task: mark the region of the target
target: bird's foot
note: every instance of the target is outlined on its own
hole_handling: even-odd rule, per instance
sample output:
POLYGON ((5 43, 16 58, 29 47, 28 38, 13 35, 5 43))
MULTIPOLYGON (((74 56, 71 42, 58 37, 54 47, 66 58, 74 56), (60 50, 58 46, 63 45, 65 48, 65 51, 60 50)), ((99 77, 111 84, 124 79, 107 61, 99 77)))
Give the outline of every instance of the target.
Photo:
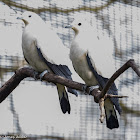
POLYGON ((49 71, 47 70, 44 71, 39 75, 41 82, 45 74, 49 73, 49 71))
POLYGON ((83 92, 86 96, 88 93, 87 91, 88 87, 87 85, 83 85, 83 92))
POLYGON ((87 92, 90 96, 91 94, 91 93, 94 89, 98 89, 100 87, 97 85, 95 86, 87 86, 86 90, 84 91, 87 92))
POLYGON ((39 79, 37 78, 39 74, 39 73, 40 72, 34 71, 34 79, 37 80, 39 79))

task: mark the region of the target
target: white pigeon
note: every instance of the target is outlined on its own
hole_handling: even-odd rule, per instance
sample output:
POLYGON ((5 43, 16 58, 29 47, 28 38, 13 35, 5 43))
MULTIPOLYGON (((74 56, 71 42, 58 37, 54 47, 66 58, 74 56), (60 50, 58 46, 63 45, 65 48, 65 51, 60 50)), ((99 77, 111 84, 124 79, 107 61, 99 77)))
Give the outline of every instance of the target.
MULTIPOLYGON (((85 82, 87 86, 94 86, 98 85, 101 91, 105 85, 109 78, 114 74, 115 70, 115 66, 113 56, 113 43, 106 37, 99 38, 97 35, 95 28, 91 26, 89 22, 85 19, 83 19, 77 18, 79 19, 75 19, 71 25, 66 26, 66 28, 72 28, 75 32, 75 36, 71 44, 70 51, 70 58, 72 62, 73 66, 75 70, 78 74, 85 82)), ((117 98, 110 98, 112 99, 107 99, 105 102, 105 107, 106 119, 107 127, 111 129, 120 127, 119 126, 115 108, 117 109, 119 113, 121 113, 121 109, 117 98)), ((109 94, 119 95, 116 87, 114 83, 109 90, 108 93, 109 94)))
MULTIPOLYGON (((72 80, 71 76, 72 74, 68 67, 63 64, 68 64, 69 54, 68 56, 69 50, 65 47, 60 39, 55 32, 51 29, 47 25, 42 19, 41 17, 36 14, 32 12, 27 11, 25 12, 24 12, 21 18, 25 24, 25 27, 22 36, 22 47, 24 56, 29 65, 31 65, 37 72, 41 72, 41 73, 46 70, 57 75, 62 76, 64 77, 72 80)), ((70 105, 67 93, 64 86, 56 83, 57 88, 60 102, 60 105, 63 113, 64 113, 68 112, 70 115, 70 105)), ((76 90, 69 88, 68 87, 68 91, 76 95, 78 95, 77 94, 76 90)))

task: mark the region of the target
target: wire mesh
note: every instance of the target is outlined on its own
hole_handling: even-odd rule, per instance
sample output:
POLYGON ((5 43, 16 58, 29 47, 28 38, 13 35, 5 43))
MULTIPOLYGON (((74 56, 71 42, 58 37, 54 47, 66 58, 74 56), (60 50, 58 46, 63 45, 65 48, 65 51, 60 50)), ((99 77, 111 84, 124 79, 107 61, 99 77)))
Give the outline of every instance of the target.
MULTIPOLYGON (((0 104, 0 113, 1 111, 0 120, 0 135, 1 139, 11 139, 19 136, 26 139, 35 139, 62 140, 66 139, 73 140, 89 140, 100 139, 109 140, 116 139, 125 140, 123 139, 132 140, 136 140, 140 139, 139 127, 140 107, 139 98, 140 100, 140 81, 136 74, 129 68, 118 80, 119 95, 126 95, 130 98, 120 100, 123 112, 121 116, 118 115, 120 126, 118 129, 110 130, 106 127, 105 121, 102 125, 99 121, 100 113, 98 104, 94 103, 93 97, 81 95, 77 97, 70 94, 69 96, 72 110, 70 115, 61 113, 57 94, 55 86, 41 84, 41 82, 32 80, 28 78, 20 83, 20 84, 5 101, 0 104)), ((75 33, 71 30, 64 29, 66 25, 70 24, 77 15, 81 15, 89 17, 92 25, 96 27, 98 34, 108 35, 113 40, 115 49, 114 54, 114 58, 116 62, 116 67, 118 68, 124 64, 128 59, 135 59, 136 63, 140 66, 140 33, 139 29, 140 21, 140 4, 139 0, 100 0, 96 1, 82 0, 38 0, 34 1, 20 0, 7 0, 3 1, 0 1, 0 39, 1 43, 0 52, 0 84, 3 85, 13 74, 15 70, 26 65, 27 65, 23 57, 21 43, 22 30, 24 26, 22 22, 17 20, 16 18, 25 11, 29 10, 35 12, 41 16, 43 20, 55 30, 63 42, 66 47, 69 47, 75 33)))

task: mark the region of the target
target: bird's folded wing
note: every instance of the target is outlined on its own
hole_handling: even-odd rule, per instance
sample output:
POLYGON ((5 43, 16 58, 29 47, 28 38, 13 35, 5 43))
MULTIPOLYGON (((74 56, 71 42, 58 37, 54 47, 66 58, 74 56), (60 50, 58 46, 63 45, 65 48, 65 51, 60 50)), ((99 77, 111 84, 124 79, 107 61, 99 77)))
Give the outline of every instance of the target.
POLYGON ((97 72, 101 73, 104 77, 110 78, 114 73, 115 71, 115 59, 113 58, 114 50, 112 42, 108 38, 102 37, 101 38, 91 41, 92 42, 90 46, 85 46, 89 48, 87 48, 88 54, 90 57, 91 60, 95 65, 97 69, 98 67, 97 72))
POLYGON ((61 76, 66 78, 71 79, 71 76, 72 74, 68 67, 65 65, 60 65, 62 64, 59 65, 51 63, 47 60, 46 59, 43 54, 41 50, 41 48, 39 48, 36 46, 37 51, 39 56, 46 64, 51 70, 54 74, 61 76))
MULTIPOLYGON (((86 57, 88 65, 90 69, 93 73, 96 79, 97 80, 100 87, 102 90, 104 88, 108 80, 109 79, 102 76, 104 75, 99 75, 95 69, 93 65, 90 57, 88 53, 87 52, 87 56, 86 57)), ((116 86, 114 82, 110 88, 107 93, 109 94, 118 95, 118 91, 116 86)), ((121 113, 121 109, 119 103, 118 98, 111 98, 111 100, 115 106, 119 113, 121 113)))
MULTIPOLYGON (((46 57, 44 57, 42 52, 41 49, 36 46, 37 51, 39 56, 42 60, 43 61, 45 62, 48 67, 49 67, 54 74, 61 76, 68 79, 72 80, 71 74, 72 76, 72 74, 68 67, 65 65, 63 65, 59 64, 59 65, 51 63, 48 61, 46 61, 48 60, 44 58, 46 57)), ((74 89, 68 88, 68 91, 73 94, 77 96, 78 95, 76 90, 74 89)))

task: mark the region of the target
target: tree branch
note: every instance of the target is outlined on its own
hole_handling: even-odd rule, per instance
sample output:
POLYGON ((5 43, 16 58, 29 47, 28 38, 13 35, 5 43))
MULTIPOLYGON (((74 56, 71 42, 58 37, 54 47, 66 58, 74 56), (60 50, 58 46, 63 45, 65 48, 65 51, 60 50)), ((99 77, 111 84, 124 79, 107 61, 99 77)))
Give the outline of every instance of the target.
MULTIPOLYGON (((22 68, 17 70, 13 76, 0 88, 0 103, 15 89, 24 78, 30 77, 34 78, 35 74, 36 74, 34 70, 31 68, 29 68, 25 67, 27 68, 22 68)), ((62 77, 49 73, 47 73, 43 78, 43 80, 54 83, 59 83, 68 87, 70 87, 78 90, 83 91, 85 87, 85 85, 77 82, 72 81, 62 77)), ((40 79, 38 74, 36 77, 36 79, 40 79)))
POLYGON ((103 89, 100 94, 96 95, 93 95, 95 93, 91 93, 93 96, 96 96, 96 100, 98 103, 100 99, 103 98, 109 89, 110 87, 117 78, 125 71, 129 68, 131 67, 140 78, 140 72, 138 68, 138 67, 133 59, 131 59, 125 63, 121 68, 116 71, 108 81, 106 84, 106 85, 103 89))
POLYGON ((26 5, 15 2, 11 0, 0 0, 0 1, 4 3, 10 7, 12 6, 26 10, 34 12, 38 14, 42 13, 40 12, 44 12, 48 11, 52 13, 59 13, 59 12, 67 14, 72 12, 75 11, 75 12, 78 11, 92 11, 97 12, 107 7, 113 3, 117 1, 118 0, 108 0, 105 4, 98 7, 93 8, 85 6, 80 7, 73 9, 74 8, 70 9, 66 9, 55 7, 47 7, 45 6, 41 8, 36 8, 30 7, 26 5))
MULTIPOLYGON (((101 112, 100 119, 101 122, 103 122, 105 116, 104 103, 105 99, 108 98, 122 98, 127 96, 123 96, 111 95, 106 94, 108 90, 112 84, 115 80, 116 79, 126 70, 130 67, 134 70, 139 77, 140 77, 140 72, 136 64, 135 65, 135 61, 131 59, 132 60, 130 60, 124 64, 121 68, 116 71, 108 81, 106 85, 102 91, 101 91, 98 89, 93 89, 90 93, 90 88, 88 87, 84 84, 73 81, 70 80, 50 73, 45 74, 43 78, 43 80, 54 83, 58 83, 74 89, 82 91, 86 91, 88 95, 90 95, 94 96, 94 101, 97 103, 99 103, 101 112)), ((27 68, 22 68, 17 70, 13 76, 0 88, 0 103, 4 100, 5 100, 8 95, 15 89, 24 78, 30 77, 34 78, 36 72, 31 68, 29 68, 25 67, 27 68)), ((36 79, 40 79, 38 74, 36 77, 36 79)))
POLYGON ((119 98, 128 97, 126 96, 118 96, 110 95, 106 94, 110 87, 117 78, 125 71, 129 68, 131 67, 140 78, 140 72, 138 68, 138 67, 133 59, 131 59, 125 63, 121 68, 116 71, 108 81, 106 84, 106 85, 101 92, 97 91, 99 92, 95 92, 94 89, 91 93, 92 96, 94 96, 94 99, 97 104, 98 102, 100 107, 101 113, 100 117, 100 121, 102 124, 105 116, 104 102, 106 98, 119 98))
POLYGON ((140 78, 140 72, 138 68, 138 67, 133 59, 131 59, 125 63, 121 68, 116 71, 108 81, 106 85, 102 91, 101 96, 101 97, 105 97, 104 96, 108 90, 109 88, 116 79, 125 71, 129 68, 131 67, 140 78))

